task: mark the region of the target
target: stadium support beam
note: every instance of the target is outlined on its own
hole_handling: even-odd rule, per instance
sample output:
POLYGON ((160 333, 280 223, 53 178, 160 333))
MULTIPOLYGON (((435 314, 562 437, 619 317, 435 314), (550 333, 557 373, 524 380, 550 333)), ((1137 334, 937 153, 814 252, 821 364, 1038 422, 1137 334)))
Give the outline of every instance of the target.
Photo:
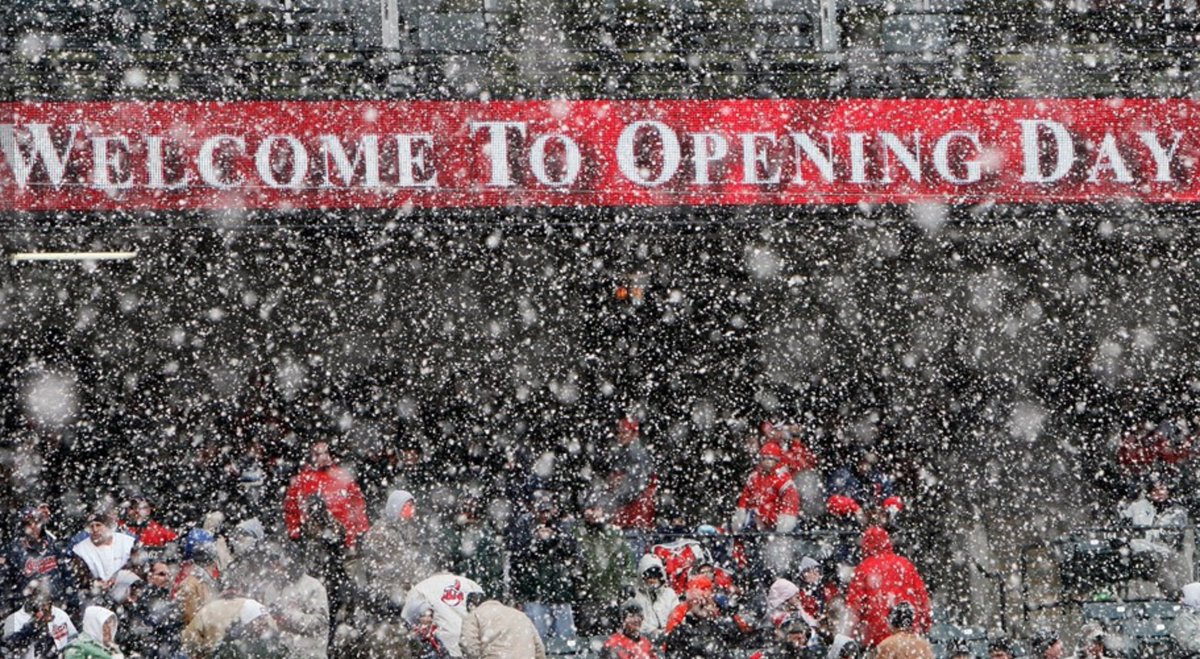
POLYGON ((819 0, 817 10, 818 27, 817 48, 819 52, 832 53, 839 51, 840 37, 840 32, 838 20, 838 8, 839 0, 819 0))

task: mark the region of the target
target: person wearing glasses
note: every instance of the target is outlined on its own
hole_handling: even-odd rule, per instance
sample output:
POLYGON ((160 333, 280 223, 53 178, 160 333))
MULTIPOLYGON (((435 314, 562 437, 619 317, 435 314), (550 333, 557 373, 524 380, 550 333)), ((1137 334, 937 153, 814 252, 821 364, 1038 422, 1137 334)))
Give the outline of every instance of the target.
POLYGON ((128 608, 126 631, 123 635, 125 644, 131 653, 136 652, 146 659, 164 659, 178 656, 183 625, 179 603, 170 596, 175 572, 166 562, 156 561, 150 564, 143 584, 128 608))

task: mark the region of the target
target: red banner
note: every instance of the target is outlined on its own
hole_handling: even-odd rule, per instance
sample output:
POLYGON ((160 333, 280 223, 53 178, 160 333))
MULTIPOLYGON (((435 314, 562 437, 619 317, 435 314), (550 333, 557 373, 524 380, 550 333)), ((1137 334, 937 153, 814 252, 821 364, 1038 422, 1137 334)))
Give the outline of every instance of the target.
POLYGON ((682 206, 699 205, 905 203, 1188 202, 1200 200, 1200 136, 1191 124, 1200 114, 1198 102, 1171 99, 1105 100, 777 100, 675 101, 89 103, 0 103, 0 210, 62 210, 523 207, 534 206, 682 206))

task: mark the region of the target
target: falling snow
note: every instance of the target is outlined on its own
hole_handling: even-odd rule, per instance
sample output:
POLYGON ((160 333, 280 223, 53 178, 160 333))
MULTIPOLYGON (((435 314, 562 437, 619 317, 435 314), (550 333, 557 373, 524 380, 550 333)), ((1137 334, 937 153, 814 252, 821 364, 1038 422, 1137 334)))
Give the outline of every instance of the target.
POLYGON ((1200 7, 1197 2, 902 0, 277 0, 26 0, 0 5, 0 420, 0 589, 3 656, 26 657, 634 657, 857 657, 909 626, 936 657, 1183 657, 1200 655, 1200 597, 1194 540, 1200 482, 1200 235, 1192 228, 1193 122, 1200 7), (141 118, 139 106, 179 102, 141 146, 54 130, 39 143, 20 113, 121 101, 103 117, 70 116, 79 129, 141 118), (337 142, 341 122, 390 127, 397 106, 436 126, 365 143, 337 142), (1126 131, 1096 132, 1091 110, 1129 119, 1126 131), (217 122, 208 148, 189 143, 189 123, 217 122), (523 115, 506 127, 472 121, 506 106, 523 115), (366 109, 329 119, 311 114, 360 101, 366 109), (262 122, 290 129, 250 145, 262 122), (231 114, 210 102, 264 101, 231 114), (478 146, 476 164, 456 158, 463 143, 478 146), (1006 147, 993 141, 1002 129, 1026 138, 1006 147))

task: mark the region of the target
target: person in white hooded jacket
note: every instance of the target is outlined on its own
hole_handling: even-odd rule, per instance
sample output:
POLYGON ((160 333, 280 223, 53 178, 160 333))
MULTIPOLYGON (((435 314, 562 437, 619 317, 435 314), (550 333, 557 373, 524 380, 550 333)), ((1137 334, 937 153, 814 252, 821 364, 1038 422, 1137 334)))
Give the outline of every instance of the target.
POLYGON ((63 659, 122 659, 124 656, 116 645, 117 621, 115 613, 109 609, 97 606, 90 606, 85 609, 82 625, 82 631, 63 652, 63 659))
POLYGON ((667 583, 665 570, 662 560, 653 554, 647 553, 640 558, 638 565, 638 571, 642 582, 635 590, 634 599, 641 607, 643 618, 641 632, 649 636, 664 634, 669 616, 680 603, 678 595, 667 583))
POLYGON ((796 584, 786 579, 779 578, 771 585, 767 597, 767 617, 775 628, 781 625, 785 620, 794 616, 800 618, 811 628, 816 628, 819 622, 806 612, 802 603, 802 591, 796 584))
POLYGON ((1189 656, 1200 656, 1200 582, 1193 582, 1183 586, 1181 601, 1183 608, 1172 622, 1169 630, 1172 638, 1183 652, 1189 656))

